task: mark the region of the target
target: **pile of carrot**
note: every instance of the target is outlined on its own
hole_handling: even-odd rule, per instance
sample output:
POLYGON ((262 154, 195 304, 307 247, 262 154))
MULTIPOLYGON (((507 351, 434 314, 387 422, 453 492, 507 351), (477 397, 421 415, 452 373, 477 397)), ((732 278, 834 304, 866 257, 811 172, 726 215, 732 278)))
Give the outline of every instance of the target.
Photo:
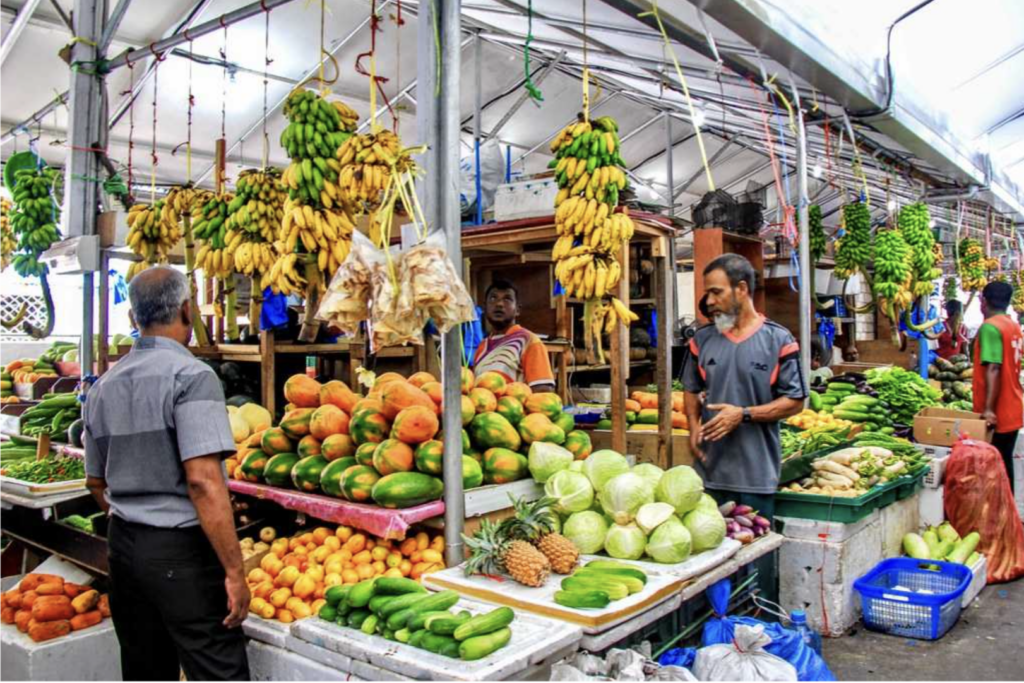
POLYGON ((66 636, 72 632, 95 626, 111 616, 108 596, 88 587, 65 581, 58 575, 31 573, 24 577, 17 587, 0 595, 0 621, 5 624, 12 624, 36 642, 40 642, 66 636))

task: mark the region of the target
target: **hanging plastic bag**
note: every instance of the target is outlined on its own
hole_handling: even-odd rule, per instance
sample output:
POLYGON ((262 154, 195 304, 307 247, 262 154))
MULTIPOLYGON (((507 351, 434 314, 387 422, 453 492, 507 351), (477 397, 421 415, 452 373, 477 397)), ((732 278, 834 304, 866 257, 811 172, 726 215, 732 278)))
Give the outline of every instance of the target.
POLYGON ((976 550, 987 557, 987 583, 998 583, 1011 581, 1024 575, 1024 533, 1001 455, 991 444, 962 438, 953 447, 947 465, 945 479, 944 509, 946 518, 961 536, 977 531, 982 538, 976 550))
POLYGON ((738 625, 732 642, 728 644, 712 645, 698 650, 693 667, 693 672, 699 681, 797 681, 797 671, 793 666, 784 660, 767 652, 764 648, 772 642, 763 625, 756 626, 738 625))
POLYGON ((475 305, 462 280, 458 275, 442 244, 443 234, 438 232, 404 254, 402 258, 402 279, 407 288, 403 292, 403 297, 399 301, 399 313, 403 316, 408 313, 422 317, 422 326, 427 318, 432 319, 440 332, 444 334, 457 324, 473 321, 476 317, 475 305))
MULTIPOLYGON (((705 623, 702 642, 704 646, 727 644, 733 641, 737 626, 763 626, 767 635, 771 638, 771 643, 766 647, 766 651, 786 661, 795 668, 799 681, 836 681, 835 677, 823 659, 805 643, 800 634, 777 623, 768 623, 749 617, 726 616, 731 593, 731 582, 726 578, 709 587, 706 594, 716 616, 711 618, 705 623)), ((669 650, 658 660, 662 663, 676 664, 685 659, 685 651, 669 650)))
POLYGON ((352 234, 352 244, 349 254, 336 271, 322 299, 316 316, 339 329, 344 333, 353 336, 358 333, 359 323, 368 319, 372 292, 373 272, 384 270, 384 256, 365 235, 357 231, 352 234))

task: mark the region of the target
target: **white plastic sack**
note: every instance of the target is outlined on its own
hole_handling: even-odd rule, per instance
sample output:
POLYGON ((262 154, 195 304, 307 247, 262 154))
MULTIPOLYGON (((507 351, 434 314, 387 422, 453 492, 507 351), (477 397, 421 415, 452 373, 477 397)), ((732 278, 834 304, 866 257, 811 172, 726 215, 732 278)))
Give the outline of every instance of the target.
POLYGON ((764 651, 764 647, 772 642, 770 637, 764 633, 764 627, 759 625, 755 627, 739 625, 735 628, 733 643, 708 646, 697 651, 693 667, 693 672, 699 681, 798 681, 797 670, 786 661, 764 651))
POLYGON ((1015 481, 1015 500, 1019 515, 1024 519, 1024 434, 1018 434, 1013 455, 1013 473, 1015 481))
MULTIPOLYGON (((500 145, 496 140, 492 139, 481 144, 480 154, 482 203, 484 211, 488 210, 493 204, 497 187, 505 181, 505 158, 500 145)), ((471 152, 460 160, 460 197, 461 211, 464 215, 468 210, 475 207, 476 199, 476 170, 475 153, 471 152)))
POLYGON ((641 647, 642 651, 616 649, 610 650, 604 659, 584 652, 577 653, 563 661, 552 666, 550 681, 698 681, 685 667, 671 666, 660 667, 655 660, 650 659, 649 644, 645 642, 641 647))

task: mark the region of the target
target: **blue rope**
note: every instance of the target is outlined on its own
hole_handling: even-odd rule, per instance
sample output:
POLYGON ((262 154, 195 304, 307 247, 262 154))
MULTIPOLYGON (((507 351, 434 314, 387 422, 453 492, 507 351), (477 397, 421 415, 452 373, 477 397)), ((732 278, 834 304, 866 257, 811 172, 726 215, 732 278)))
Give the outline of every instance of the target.
POLYGON ((481 158, 480 139, 475 139, 475 179, 476 201, 475 224, 479 225, 483 223, 482 192, 481 173, 481 158))

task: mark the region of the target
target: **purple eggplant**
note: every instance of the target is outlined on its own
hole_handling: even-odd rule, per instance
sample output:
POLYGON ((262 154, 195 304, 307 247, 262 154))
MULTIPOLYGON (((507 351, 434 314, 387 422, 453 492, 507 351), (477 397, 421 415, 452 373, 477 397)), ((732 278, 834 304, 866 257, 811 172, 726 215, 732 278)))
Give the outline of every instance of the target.
POLYGON ((719 510, 720 514, 724 517, 730 517, 737 505, 735 501, 729 501, 719 506, 719 510))
POLYGON ((753 520, 755 526, 766 529, 770 529, 771 525, 770 521, 766 518, 762 516, 756 515, 753 520))
POLYGON ((749 513, 753 511, 753 508, 747 505, 736 505, 732 512, 732 516, 736 517, 748 515, 749 513))
POLYGON ((754 524, 748 517, 742 516, 738 516, 733 519, 739 525, 748 529, 753 528, 754 524))
POLYGON ((732 534, 740 531, 742 527, 734 521, 730 519, 726 524, 728 533, 732 534))

